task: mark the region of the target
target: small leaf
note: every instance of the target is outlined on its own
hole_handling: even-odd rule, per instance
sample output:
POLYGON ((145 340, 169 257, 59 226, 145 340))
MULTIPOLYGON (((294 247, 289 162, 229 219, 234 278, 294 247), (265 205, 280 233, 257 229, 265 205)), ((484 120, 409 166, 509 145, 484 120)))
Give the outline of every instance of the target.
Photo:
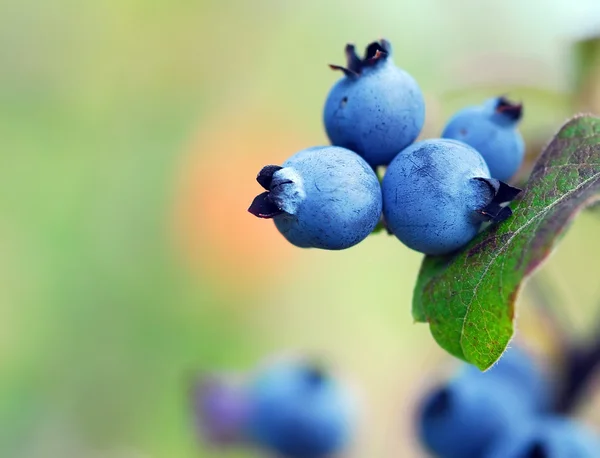
POLYGON ((436 341, 451 354, 486 370, 502 355, 513 335, 514 307, 521 284, 547 257, 576 213, 600 197, 600 118, 581 116, 570 120, 559 132, 540 157, 523 192, 514 205, 512 217, 480 234, 463 250, 457 254, 443 257, 426 256, 422 264, 413 298, 413 316, 416 321, 429 323, 431 332, 436 341))

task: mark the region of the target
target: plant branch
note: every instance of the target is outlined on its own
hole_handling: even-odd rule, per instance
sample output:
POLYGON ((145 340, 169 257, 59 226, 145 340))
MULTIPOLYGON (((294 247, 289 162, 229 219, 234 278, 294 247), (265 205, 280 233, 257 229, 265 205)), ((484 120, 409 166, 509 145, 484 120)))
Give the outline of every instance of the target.
POLYGON ((570 412, 576 408, 579 404, 588 387, 591 380, 600 368, 600 304, 599 302, 597 316, 592 330, 593 334, 586 342, 572 345, 567 347, 564 355, 563 382, 562 389, 557 399, 557 410, 562 413, 570 412))
POLYGON ((564 380, 562 388, 557 399, 557 411, 561 413, 566 413, 576 409, 592 378, 600 367, 600 338, 596 338, 590 344, 577 346, 566 353, 563 372, 564 376, 564 380))

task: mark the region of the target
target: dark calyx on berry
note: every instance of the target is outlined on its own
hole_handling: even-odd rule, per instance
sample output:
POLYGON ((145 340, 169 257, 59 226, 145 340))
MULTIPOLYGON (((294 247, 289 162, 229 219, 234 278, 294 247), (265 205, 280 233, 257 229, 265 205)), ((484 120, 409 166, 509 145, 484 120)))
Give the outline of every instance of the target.
POLYGON ((441 388, 429 399, 425 408, 424 413, 426 416, 433 417, 438 417, 446 414, 450 410, 451 402, 451 396, 450 391, 446 388, 441 388))
POLYGON ((267 165, 261 169, 256 178, 258 183, 266 190, 270 190, 271 184, 273 178, 273 174, 282 168, 281 166, 273 165, 267 165))
POLYGON ((267 191, 260 194, 254 199, 247 211, 260 218, 272 218, 284 212, 278 206, 274 204, 271 198, 271 186, 274 173, 283 168, 276 165, 267 165, 261 169, 256 178, 258 183, 267 191))
POLYGON ((306 380, 309 386, 314 387, 321 385, 327 378, 327 374, 323 367, 318 364, 314 363, 310 363, 305 366, 305 374, 306 380))
POLYGON ((509 185, 496 179, 490 178, 473 178, 476 180, 484 182, 489 186, 493 193, 493 197, 489 204, 483 208, 477 211, 486 221, 490 221, 494 223, 499 223, 509 218, 512 214, 510 207, 500 205, 512 201, 521 193, 521 189, 509 185))
POLYGON ((513 103, 504 97, 499 97, 498 102, 496 106, 496 112, 503 115, 512 120, 517 121, 521 119, 523 112, 523 106, 520 102, 519 104, 513 103))
POLYGON ((550 458, 550 455, 547 450, 542 443, 536 441, 527 448, 526 452, 522 456, 522 458, 550 458))
POLYGON ((366 49, 364 59, 361 59, 356 53, 355 46, 352 44, 347 44, 345 48, 346 59, 347 61, 346 67, 330 64, 330 69, 343 71, 347 77, 359 77, 364 68, 371 67, 384 60, 391 54, 391 45, 386 39, 381 39, 380 41, 369 44, 366 49))

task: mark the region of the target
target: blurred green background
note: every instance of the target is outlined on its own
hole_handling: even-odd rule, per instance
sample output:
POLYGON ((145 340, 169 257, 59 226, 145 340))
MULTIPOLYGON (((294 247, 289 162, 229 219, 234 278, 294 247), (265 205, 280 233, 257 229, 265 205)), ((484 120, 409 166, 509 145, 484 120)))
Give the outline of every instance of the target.
MULTIPOLYGON (((421 457, 411 431, 411 411, 419 394, 451 361, 434 343, 426 326, 412 324, 409 302, 421 257, 382 233, 343 253, 295 249, 284 242, 271 223, 253 218, 245 210, 260 189, 253 179, 262 165, 280 162, 298 149, 327 142, 321 124, 321 110, 328 89, 339 76, 327 69, 326 63, 343 63, 343 45, 350 40, 361 47, 383 35, 393 43, 396 63, 413 74, 428 96, 426 136, 435 136, 454 109, 504 92, 525 102, 524 128, 532 158, 566 118, 580 109, 598 109, 598 95, 577 69, 598 69, 598 58, 581 66, 572 44, 586 34, 600 31, 600 3, 596 0, 510 0, 489 3, 478 0, 345 1, 229 0, 105 0, 97 1, 0 1, 0 454, 3 458, 105 458, 244 457, 249 454, 210 450, 195 437, 187 395, 190 378, 197 370, 250 369, 263 358, 283 350, 303 350, 327 359, 354 384, 364 402, 364 418, 351 457, 421 457)), ((573 331, 581 334, 598 297, 598 214, 582 214, 542 273, 557 287, 573 331)), ((525 294, 521 301, 520 336, 539 341, 539 325, 525 294)))

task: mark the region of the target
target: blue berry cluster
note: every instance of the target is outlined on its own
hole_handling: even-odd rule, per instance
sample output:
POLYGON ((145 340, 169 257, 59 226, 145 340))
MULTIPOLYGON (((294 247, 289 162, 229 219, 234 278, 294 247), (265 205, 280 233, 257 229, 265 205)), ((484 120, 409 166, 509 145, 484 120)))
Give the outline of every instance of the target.
POLYGON ((555 412, 555 388, 547 377, 527 354, 512 347, 503 356, 495 366, 483 373, 472 366, 466 365, 447 381, 433 390, 422 400, 417 413, 417 425, 419 438, 426 449, 438 458, 597 458, 600 454, 600 439, 583 425, 555 412))
MULTIPOLYGON (((559 402, 560 386, 527 353, 517 348, 509 348, 494 367, 483 373, 473 366, 464 363, 449 379, 428 390, 418 404, 415 418, 416 432, 423 448, 434 458, 598 458, 600 454, 600 438, 584 425, 566 415, 559 402)), ((227 376, 203 375, 193 389, 194 414, 199 432, 207 443, 217 446, 255 448, 269 456, 285 458, 330 458, 338 455, 350 445, 357 426, 358 411, 356 401, 347 385, 322 366, 308 360, 288 357, 265 364, 244 380, 227 376)))
MULTIPOLYGON (((323 121, 331 145, 310 147, 291 156, 281 165, 267 165, 260 170, 256 180, 265 189, 251 203, 249 211, 257 217, 273 219, 276 228, 289 242, 298 247, 342 250, 360 243, 381 224, 409 248, 428 255, 446 255, 461 249, 490 224, 502 222, 513 214, 508 205, 521 191, 508 183, 522 166, 525 147, 518 128, 524 108, 502 96, 486 100, 481 106, 465 108, 451 117, 440 137, 418 141, 425 119, 425 101, 416 80, 393 63, 391 43, 381 40, 370 44, 361 58, 352 44, 345 47, 347 66, 330 66, 344 74, 330 91, 325 102, 323 121)), ((436 458, 600 458, 600 440, 582 425, 566 416, 558 389, 527 354, 512 347, 487 373, 465 364, 444 383, 429 391, 419 406, 415 421, 422 446, 436 458)), ((244 384, 233 384, 227 379, 204 378, 194 392, 196 418, 201 432, 212 444, 255 446, 274 456, 286 458, 324 458, 336 456, 349 444, 356 420, 355 403, 343 383, 320 366, 301 360, 285 360, 266 365, 244 384)))
POLYGON ((241 445, 260 449, 270 455, 286 458, 321 458, 330 457, 346 447, 350 441, 355 426, 356 406, 350 391, 342 382, 321 366, 302 359, 286 358, 266 365, 261 368, 246 381, 237 383, 229 377, 203 376, 193 391, 193 398, 197 425, 203 437, 211 444, 229 447, 241 445))
POLYGON ((331 65, 333 69, 343 71, 343 76, 328 93, 323 114, 324 127, 332 145, 312 147, 294 154, 282 166, 268 165, 259 172, 257 181, 266 190, 254 199, 248 211, 258 217, 273 219, 277 228, 289 242, 299 247, 338 250, 354 246, 366 238, 380 222, 403 243, 414 250, 431 255, 443 255, 456 251, 468 243, 482 228, 486 222, 499 223, 512 215, 507 204, 521 191, 505 183, 513 177, 521 165, 524 153, 524 143, 517 129, 522 113, 522 105, 512 103, 503 97, 488 100, 480 107, 466 108, 452 117, 440 138, 415 142, 423 127, 425 116, 425 102, 420 88, 414 78, 393 63, 391 44, 384 39, 368 45, 364 58, 359 57, 353 45, 346 45, 346 67, 331 65), (378 168, 384 176, 381 183, 377 174, 378 168))

